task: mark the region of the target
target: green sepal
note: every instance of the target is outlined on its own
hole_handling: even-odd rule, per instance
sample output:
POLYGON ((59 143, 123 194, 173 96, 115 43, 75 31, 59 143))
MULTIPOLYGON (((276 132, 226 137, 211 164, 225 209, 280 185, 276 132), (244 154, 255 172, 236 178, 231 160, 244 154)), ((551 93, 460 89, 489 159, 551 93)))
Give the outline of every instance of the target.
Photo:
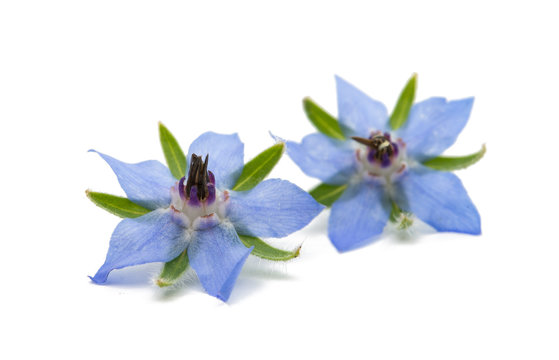
POLYGON ((417 74, 414 73, 408 81, 406 85, 402 91, 393 111, 389 121, 389 124, 392 130, 396 130, 405 124, 408 118, 409 113, 414 101, 417 81, 417 74))
POLYGON ((250 190, 262 181, 271 171, 280 159, 285 149, 285 145, 283 142, 279 142, 262 152, 254 158, 244 165, 242 172, 232 190, 237 191, 243 191, 250 190))
POLYGON ((413 225, 413 218, 411 213, 401 210, 399 206, 392 200, 392 205, 391 212, 389 218, 390 221, 396 224, 396 227, 400 230, 405 230, 413 225))
POLYGON ((345 137, 339 124, 336 118, 335 118, 319 106, 308 97, 303 99, 303 103, 304 109, 308 117, 311 122, 317 129, 317 130, 326 135, 335 139, 341 140, 345 140, 345 137))
POLYGON ((86 190, 86 196, 97 206, 113 214, 122 218, 136 218, 146 214, 151 211, 135 203, 124 197, 116 196, 114 195, 86 190))
POLYGON ((245 235, 238 235, 241 241, 246 247, 250 247, 254 246, 254 248, 250 254, 267 260, 276 261, 286 261, 290 260, 299 256, 301 245, 292 251, 288 251, 275 248, 266 243, 259 238, 245 235))
POLYGON ((165 287, 173 285, 184 273, 187 269, 189 265, 189 261, 186 248, 181 254, 174 259, 168 262, 166 262, 158 278, 155 282, 159 287, 165 287))
POLYGON ((185 155, 177 141, 170 131, 159 121, 159 135, 161 144, 167 164, 173 176, 177 179, 179 179, 185 176, 187 163, 185 155))
POLYGON ((328 207, 332 206, 332 205, 343 193, 347 187, 347 185, 332 185, 323 183, 309 191, 309 194, 318 202, 328 207))
POLYGON ((442 156, 434 158, 424 162, 423 165, 427 166, 433 169, 443 171, 450 171, 462 169, 466 168, 476 163, 483 157, 486 152, 486 147, 484 143, 480 151, 466 156, 458 157, 446 157, 442 156))

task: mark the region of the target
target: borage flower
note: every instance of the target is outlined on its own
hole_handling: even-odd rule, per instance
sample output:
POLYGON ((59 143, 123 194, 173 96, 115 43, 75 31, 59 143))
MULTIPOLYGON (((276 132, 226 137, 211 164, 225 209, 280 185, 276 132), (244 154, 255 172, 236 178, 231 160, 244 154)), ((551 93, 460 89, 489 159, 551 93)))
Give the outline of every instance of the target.
POLYGON ((478 153, 461 158, 439 157, 441 153, 455 142, 456 138, 467 122, 473 103, 473 98, 451 101, 438 97, 428 99, 412 106, 415 93, 416 76, 414 75, 404 89, 390 119, 384 104, 374 100, 341 78, 336 77, 339 115, 338 121, 327 113, 307 97, 304 101, 305 112, 320 132, 306 136, 301 143, 287 142, 287 152, 296 164, 308 175, 319 179, 324 182, 310 192, 319 202, 332 207, 328 227, 329 238, 338 251, 347 251, 363 245, 378 238, 390 218, 400 228, 408 228, 412 223, 414 215, 437 230, 474 234, 480 234, 480 217, 461 182, 454 174, 443 170, 453 170, 465 167, 479 160, 485 152, 485 147, 478 153))
POLYGON ((122 217, 128 217, 119 223, 113 233, 105 262, 91 279, 98 284, 105 283, 111 270, 152 262, 167 262, 156 282, 159 286, 172 285, 190 264, 207 293, 226 302, 241 269, 249 254, 272 260, 287 260, 297 256, 300 250, 288 251, 273 248, 256 237, 284 237, 308 224, 324 208, 307 193, 288 181, 275 179, 260 182, 271 170, 280 158, 284 148, 283 142, 276 144, 245 165, 243 159, 244 146, 236 134, 222 135, 210 132, 204 133, 191 144, 188 153, 188 175, 184 176, 187 166, 186 157, 169 131, 160 123, 160 136, 169 168, 157 161, 147 161, 135 164, 124 163, 104 154, 97 152, 111 167, 128 199, 87 191, 88 197, 98 205, 122 217))

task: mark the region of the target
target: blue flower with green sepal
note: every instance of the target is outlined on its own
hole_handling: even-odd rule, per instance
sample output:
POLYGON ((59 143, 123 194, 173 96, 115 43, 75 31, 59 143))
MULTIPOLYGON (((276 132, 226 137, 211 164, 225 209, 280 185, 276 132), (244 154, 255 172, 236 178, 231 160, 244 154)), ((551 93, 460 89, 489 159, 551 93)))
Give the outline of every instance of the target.
POLYGON ((98 284, 105 283, 111 271, 130 266, 154 262, 166 263, 155 283, 162 287, 174 284, 189 267, 193 268, 207 293, 224 301, 228 300, 236 280, 248 256, 252 255, 275 261, 286 261, 299 255, 299 248, 289 251, 278 249, 266 244, 260 237, 284 237, 308 224, 324 207, 303 190, 288 181, 277 179, 263 180, 279 160, 286 145, 280 141, 244 165, 244 145, 236 134, 224 135, 211 132, 204 133, 192 143, 186 157, 173 135, 160 123, 160 138, 168 167, 154 160, 131 164, 122 162, 102 153, 97 152, 112 168, 127 198, 87 190, 87 195, 95 204, 125 219, 118 224, 111 237, 109 248, 105 262, 91 279, 98 284))
POLYGON ((338 116, 337 120, 308 98, 303 101, 305 112, 319 132, 304 137, 301 143, 287 141, 287 154, 308 175, 319 179, 323 182, 310 192, 317 201, 332 207, 328 225, 328 235, 334 246, 341 252, 354 249, 378 239, 388 221, 392 221, 401 229, 409 229, 415 216, 439 231, 464 233, 476 235, 481 233, 480 216, 459 179, 449 171, 464 168, 478 161, 485 152, 485 146, 477 153, 461 157, 445 157, 441 155, 455 140, 468 121, 473 103, 473 98, 449 101, 440 97, 434 97, 414 104, 416 77, 415 73, 404 88, 390 117, 385 105, 373 99, 340 77, 336 77, 338 105, 338 116))

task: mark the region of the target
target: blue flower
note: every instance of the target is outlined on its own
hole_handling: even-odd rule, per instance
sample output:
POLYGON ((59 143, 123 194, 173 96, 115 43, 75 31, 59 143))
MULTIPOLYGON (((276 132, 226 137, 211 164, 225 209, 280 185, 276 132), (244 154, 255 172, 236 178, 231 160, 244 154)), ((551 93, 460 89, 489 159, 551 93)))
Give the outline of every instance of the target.
POLYGON ((97 284, 106 283, 109 273, 113 270, 135 265, 154 262, 168 262, 174 259, 186 249, 189 261, 207 293, 224 301, 228 299, 242 266, 253 249, 242 244, 238 234, 259 237, 284 237, 308 224, 323 208, 307 193, 288 181, 276 179, 265 180, 248 191, 231 191, 243 168, 244 146, 237 135, 224 135, 208 132, 198 137, 191 145, 188 152, 188 175, 177 181, 166 166, 157 161, 148 161, 132 164, 122 162, 102 153, 97 152, 111 167, 129 200, 150 210, 148 214, 135 218, 128 218, 121 221, 114 230, 105 262, 91 279, 97 284))
POLYGON ((469 118, 473 103, 473 98, 451 101, 438 97, 431 98, 413 105, 405 124, 396 131, 391 131, 387 109, 382 103, 372 99, 352 85, 336 76, 339 117, 338 124, 343 133, 338 139, 319 133, 311 134, 303 138, 301 143, 287 142, 287 152, 294 162, 309 176, 318 178, 326 184, 340 185, 337 189, 344 192, 332 205, 328 228, 329 238, 338 251, 348 251, 378 239, 391 215, 398 214, 406 227, 410 212, 437 230, 480 235, 480 216, 459 179, 450 172, 433 170, 423 164, 436 157, 453 144, 469 118))

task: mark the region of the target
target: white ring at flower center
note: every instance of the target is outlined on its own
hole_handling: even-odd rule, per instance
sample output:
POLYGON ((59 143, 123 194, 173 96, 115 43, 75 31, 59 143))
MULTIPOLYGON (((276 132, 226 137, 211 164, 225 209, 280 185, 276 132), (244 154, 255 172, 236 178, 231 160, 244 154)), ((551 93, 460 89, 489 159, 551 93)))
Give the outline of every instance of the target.
POLYGON ((229 198, 228 190, 223 191, 216 190, 215 199, 211 204, 207 204, 207 201, 200 201, 200 205, 191 205, 188 200, 183 200, 180 196, 177 185, 176 185, 171 188, 171 202, 170 206, 173 212, 173 220, 178 224, 186 228, 192 228, 196 230, 199 227, 207 228, 212 227, 220 223, 225 217, 225 207, 229 198), (213 225, 209 225, 210 221, 213 225))

